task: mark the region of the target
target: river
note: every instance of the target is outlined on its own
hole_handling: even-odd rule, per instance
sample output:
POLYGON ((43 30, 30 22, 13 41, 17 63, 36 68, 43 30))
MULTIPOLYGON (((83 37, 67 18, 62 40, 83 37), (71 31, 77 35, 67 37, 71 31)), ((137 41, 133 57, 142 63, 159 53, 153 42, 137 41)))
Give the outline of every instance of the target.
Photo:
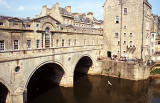
POLYGON ((74 87, 72 88, 67 88, 56 86, 40 94, 30 102, 33 103, 160 103, 160 80, 154 80, 150 79, 142 81, 137 81, 139 82, 127 80, 114 78, 110 77, 100 76, 91 76, 87 75, 82 77, 81 77, 74 82, 74 87))

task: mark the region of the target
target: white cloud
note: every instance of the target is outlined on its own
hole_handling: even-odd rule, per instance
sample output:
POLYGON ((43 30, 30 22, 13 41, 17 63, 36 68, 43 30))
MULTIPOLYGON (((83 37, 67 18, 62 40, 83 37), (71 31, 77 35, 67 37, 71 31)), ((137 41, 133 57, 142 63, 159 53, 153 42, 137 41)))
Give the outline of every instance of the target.
POLYGON ((19 6, 18 9, 20 11, 22 11, 26 8, 23 6, 19 6))
POLYGON ((9 8, 9 6, 4 0, 0 0, 0 6, 2 6, 6 8, 9 8))

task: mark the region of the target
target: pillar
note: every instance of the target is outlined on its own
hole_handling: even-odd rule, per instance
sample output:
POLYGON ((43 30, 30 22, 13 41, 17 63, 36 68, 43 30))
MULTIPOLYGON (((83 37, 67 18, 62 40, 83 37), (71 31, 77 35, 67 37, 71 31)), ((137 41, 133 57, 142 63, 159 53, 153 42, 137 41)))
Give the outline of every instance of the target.
POLYGON ((27 98, 25 98, 27 95, 28 94, 23 91, 27 91, 22 88, 18 88, 12 95, 11 93, 12 103, 27 103, 26 99, 27 101, 27 98), (24 95, 23 96, 23 94, 24 94, 24 95), (24 102, 24 100, 25 100, 25 101, 24 102))

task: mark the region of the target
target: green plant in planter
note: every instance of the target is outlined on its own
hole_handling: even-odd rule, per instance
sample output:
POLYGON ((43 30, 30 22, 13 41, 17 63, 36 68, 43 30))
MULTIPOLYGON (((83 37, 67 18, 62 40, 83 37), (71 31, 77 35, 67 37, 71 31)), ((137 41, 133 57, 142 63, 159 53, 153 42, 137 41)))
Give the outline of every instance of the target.
POLYGON ((150 74, 155 75, 156 74, 160 74, 160 69, 156 68, 156 69, 151 71, 150 74))

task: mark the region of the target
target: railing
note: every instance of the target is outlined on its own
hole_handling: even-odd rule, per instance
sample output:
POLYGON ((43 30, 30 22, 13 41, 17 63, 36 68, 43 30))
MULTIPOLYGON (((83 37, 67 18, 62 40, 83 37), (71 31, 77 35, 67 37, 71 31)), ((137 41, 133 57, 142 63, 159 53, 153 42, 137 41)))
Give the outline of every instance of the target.
POLYGON ((4 51, 0 52, 0 62, 7 61, 23 59, 28 58, 35 58, 47 56, 60 55, 62 54, 73 53, 87 51, 97 50, 101 50, 102 48, 102 46, 98 45, 87 45, 83 46, 78 46, 66 47, 50 48, 34 49, 21 50, 11 51, 4 51))

